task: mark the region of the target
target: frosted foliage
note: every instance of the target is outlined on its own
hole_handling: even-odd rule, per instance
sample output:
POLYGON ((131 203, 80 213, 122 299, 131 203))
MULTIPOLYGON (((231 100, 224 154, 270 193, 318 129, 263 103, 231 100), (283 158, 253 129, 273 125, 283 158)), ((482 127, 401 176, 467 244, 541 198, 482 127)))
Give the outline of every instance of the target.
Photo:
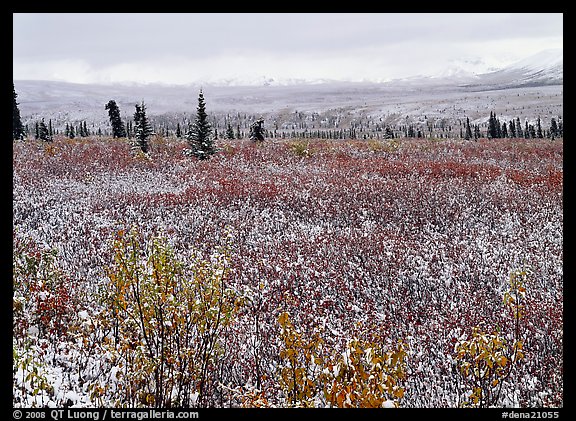
MULTIPOLYGON (((110 247, 117 232, 136 225, 143 239, 164 235, 179 261, 190 262, 199 254, 209 259, 219 247, 230 241, 230 270, 225 285, 244 299, 242 310, 218 340, 223 357, 214 368, 213 395, 197 399, 218 406, 242 406, 235 393, 241 387, 254 404, 282 406, 286 403, 276 375, 280 343, 278 315, 286 310, 301 333, 322 330, 323 347, 344 352, 348 339, 360 334, 358 326, 371 326, 383 339, 383 348, 403 339, 408 349, 404 395, 398 401, 400 407, 458 407, 466 400, 467 392, 459 380, 453 345, 467 337, 474 325, 500 330, 505 339, 512 319, 502 301, 511 270, 528 266, 533 275, 526 287, 524 360, 502 386, 500 405, 516 407, 563 407, 563 140, 454 140, 404 139, 364 141, 310 140, 307 154, 301 154, 289 142, 276 139, 262 143, 220 139, 214 143, 219 152, 207 161, 191 159, 183 154, 188 142, 152 137, 149 159, 133 156, 125 139, 55 140, 50 147, 34 142, 13 143, 13 221, 15 254, 15 285, 48 276, 24 268, 46 250, 56 250, 51 276, 43 281, 55 283, 60 289, 40 288, 35 296, 22 292, 14 296, 16 361, 13 400, 14 406, 94 407, 115 405, 122 370, 101 344, 105 335, 113 334, 99 324, 102 290, 112 258, 110 247), (41 318, 45 303, 62 310, 49 323, 41 318), (52 335, 49 330, 57 319, 66 324, 60 335, 52 335), (25 377, 36 372, 37 391, 25 377), (96 379, 105 390, 95 392, 96 379)), ((322 406, 324 400, 319 394, 310 400, 322 406)))

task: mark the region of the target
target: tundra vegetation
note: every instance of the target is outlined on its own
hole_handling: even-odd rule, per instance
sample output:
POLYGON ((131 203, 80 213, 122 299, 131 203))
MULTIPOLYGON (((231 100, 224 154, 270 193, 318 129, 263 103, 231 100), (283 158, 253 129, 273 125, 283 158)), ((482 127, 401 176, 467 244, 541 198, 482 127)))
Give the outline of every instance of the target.
POLYGON ((146 158, 132 152, 129 139, 99 136, 75 137, 55 136, 51 142, 15 140, 13 144, 13 406, 98 407, 563 407, 563 139, 481 138, 475 140, 441 138, 347 139, 269 139, 263 142, 226 138, 215 139, 216 152, 208 159, 195 159, 184 152, 189 148, 188 138, 166 138, 156 133, 148 138, 146 158))

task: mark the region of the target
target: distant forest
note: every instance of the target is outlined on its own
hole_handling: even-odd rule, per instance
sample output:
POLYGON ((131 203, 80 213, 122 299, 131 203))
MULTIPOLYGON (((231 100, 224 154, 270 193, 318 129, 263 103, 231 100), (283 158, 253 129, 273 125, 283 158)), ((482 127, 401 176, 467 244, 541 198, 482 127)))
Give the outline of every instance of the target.
MULTIPOLYGON (((563 120, 561 116, 553 117, 548 116, 545 124, 538 115, 531 118, 519 117, 502 119, 491 111, 482 123, 471 123, 469 118, 444 118, 421 116, 415 122, 406 116, 406 124, 389 123, 382 117, 365 114, 353 115, 342 108, 321 113, 297 111, 271 115, 238 112, 232 113, 207 113, 207 117, 213 132, 214 139, 247 139, 250 135, 250 126, 260 119, 264 119, 264 135, 266 139, 318 138, 323 139, 380 139, 403 138, 460 138, 467 139, 490 138, 548 138, 552 139, 563 136, 563 120)), ((38 117, 25 123, 14 122, 14 127, 21 126, 15 133, 14 138, 51 140, 54 136, 64 136, 69 138, 95 136, 113 136, 113 131, 110 122, 101 123, 86 121, 67 121, 65 117, 50 119, 38 117)), ((180 138, 187 132, 194 119, 194 113, 171 113, 160 115, 149 115, 149 122, 153 133, 165 137, 180 138)), ((135 136, 134 121, 133 117, 125 117, 123 121, 126 137, 131 138, 135 136)), ((20 118, 16 100, 17 94, 14 90, 14 114, 20 118)), ((122 110, 129 115, 132 110, 122 110)), ((102 109, 104 117, 106 112, 103 105, 102 109)))

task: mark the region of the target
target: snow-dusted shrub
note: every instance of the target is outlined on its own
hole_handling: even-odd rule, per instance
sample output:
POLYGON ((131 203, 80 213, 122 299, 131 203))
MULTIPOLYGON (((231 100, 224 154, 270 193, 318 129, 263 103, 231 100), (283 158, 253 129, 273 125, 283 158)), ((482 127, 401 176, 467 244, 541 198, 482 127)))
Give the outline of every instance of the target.
POLYGON ((298 157, 309 157, 313 155, 314 151, 309 141, 302 139, 293 140, 288 143, 289 149, 298 157))
POLYGON ((74 299, 73 286, 68 277, 58 266, 57 260, 58 250, 39 247, 35 242, 28 238, 20 238, 14 233, 13 266, 13 331, 16 337, 25 336, 27 330, 32 329, 38 332, 38 337, 42 339, 58 338, 66 333, 74 308, 74 299))
POLYGON ((314 400, 320 388, 320 376, 323 368, 322 347, 323 342, 319 331, 315 331, 308 340, 292 324, 288 313, 282 312, 277 320, 280 326, 280 338, 282 345, 280 352, 281 363, 279 367, 279 382, 286 395, 286 406, 314 407, 314 400))
POLYGON ((510 335, 506 335, 498 329, 488 333, 480 326, 473 326, 470 339, 461 340, 455 345, 456 358, 465 386, 472 391, 468 397, 469 401, 464 404, 479 407, 491 407, 498 406, 503 387, 514 369, 524 357, 523 346, 525 340, 522 336, 522 330, 521 321, 524 317, 525 309, 526 282, 529 275, 528 270, 517 270, 510 273, 509 288, 503 295, 504 306, 511 311, 513 322, 513 331, 510 335), (506 336, 511 338, 510 342, 506 340, 506 336))
POLYGON ((391 406, 395 407, 399 406, 399 401, 404 395, 404 389, 401 384, 406 377, 406 361, 407 353, 406 344, 401 342, 387 350, 383 345, 383 339, 374 335, 369 339, 352 338, 347 341, 343 351, 326 345, 320 330, 315 330, 309 339, 305 337, 293 326, 288 313, 284 312, 279 315, 281 347, 280 353, 281 363, 279 367, 279 382, 286 396, 286 405, 302 407, 320 406, 344 408, 375 408, 391 406))
MULTIPOLYGON (((555 407, 563 405, 563 141, 511 139, 467 141, 455 139, 402 139, 380 140, 383 146, 397 142, 398 149, 373 147, 370 141, 306 139, 314 153, 305 159, 291 152, 288 141, 275 139, 262 143, 228 139, 231 153, 218 153, 208 160, 187 159, 182 152, 188 145, 184 140, 151 140, 152 159, 134 159, 126 139, 95 138, 55 139, 53 154, 47 154, 41 141, 13 143, 13 224, 19 236, 58 250, 57 266, 70 277, 74 299, 81 305, 67 333, 53 344, 43 339, 35 358, 55 392, 44 396, 44 403, 60 406, 69 399, 76 406, 113 406, 120 403, 123 369, 111 362, 117 356, 101 338, 114 338, 97 296, 110 283, 104 268, 113 261, 110 245, 118 230, 136 222, 144 239, 165 232, 178 262, 193 262, 189 249, 201 250, 207 256, 223 242, 222 227, 230 226, 234 233, 227 284, 251 300, 222 334, 224 356, 219 356, 219 389, 204 396, 215 406, 280 406, 286 404, 286 395, 278 383, 277 371, 281 344, 278 317, 285 310, 306 339, 316 326, 322 326, 323 349, 344 351, 351 338, 373 341, 354 332, 358 321, 393 341, 385 344, 388 350, 401 338, 409 345, 401 407, 454 407, 461 404, 466 390, 454 356, 454 345, 476 325, 491 334, 498 326, 503 337, 513 331, 513 320, 502 305, 503 285, 513 267, 529 266, 533 271, 523 320, 525 357, 506 381, 498 405, 513 407, 555 407), (233 390, 242 390, 247 399, 235 400, 233 390)), ((19 310, 22 294, 15 295, 15 314, 28 328, 38 313, 19 310)), ((34 400, 14 393, 14 405, 34 400)), ((326 404, 320 392, 315 405, 326 404)))
MULTIPOLYGON (((113 261, 107 270, 108 282, 104 298, 106 310, 102 315, 112 330, 106 341, 118 382, 115 396, 118 405, 169 407, 205 406, 213 404, 215 389, 219 382, 218 364, 223 352, 221 333, 232 323, 241 304, 241 299, 227 286, 229 251, 223 248, 218 250, 207 261, 198 256, 187 262, 179 261, 172 248, 164 238, 156 237, 146 240, 134 228, 128 232, 120 230, 113 245, 113 261)), ((105 394, 107 389, 102 386, 95 389, 105 394)))
POLYGON ((360 408, 398 407, 406 389, 401 385, 406 378, 406 363, 407 351, 405 343, 399 342, 391 349, 385 349, 380 341, 371 342, 355 338, 348 341, 345 351, 325 364, 322 378, 324 395, 330 407, 347 408, 347 407, 360 408))
POLYGON ((13 236, 13 382, 15 403, 24 406, 42 406, 47 404, 54 395, 54 388, 48 379, 49 363, 54 363, 54 357, 48 358, 67 338, 68 330, 73 324, 76 307, 75 293, 69 278, 58 266, 58 251, 45 247, 41 247, 28 237, 20 237, 15 230, 13 236))
POLYGON ((35 338, 30 337, 19 341, 13 337, 13 400, 18 406, 25 407, 43 407, 49 402, 49 396, 53 394, 54 389, 50 383, 47 376, 48 370, 47 364, 42 361, 39 357, 40 350, 35 338))

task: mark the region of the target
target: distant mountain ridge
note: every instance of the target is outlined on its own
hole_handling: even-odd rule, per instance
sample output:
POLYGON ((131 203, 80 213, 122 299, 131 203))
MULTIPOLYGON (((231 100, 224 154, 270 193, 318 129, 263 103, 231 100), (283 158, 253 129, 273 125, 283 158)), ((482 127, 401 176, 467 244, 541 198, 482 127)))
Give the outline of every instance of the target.
MULTIPOLYGON (((105 127, 109 118, 103 106, 112 98, 120 105, 123 120, 131 118, 136 103, 145 100, 150 115, 192 115, 196 109, 199 89, 203 88, 211 113, 250 113, 272 116, 300 111, 321 113, 331 109, 341 113, 344 109, 353 114, 367 112, 380 115, 383 121, 404 118, 408 115, 418 118, 419 114, 450 113, 459 118, 458 109, 477 110, 478 118, 486 117, 479 111, 487 108, 476 92, 487 92, 491 97, 497 90, 512 98, 503 103, 503 113, 525 99, 517 98, 514 89, 539 89, 550 88, 561 96, 563 81, 563 58, 561 50, 546 50, 499 70, 481 74, 467 74, 456 72, 436 77, 415 77, 383 82, 306 81, 294 80, 292 84, 282 85, 266 79, 264 84, 239 86, 233 84, 223 85, 200 84, 180 85, 150 84, 83 84, 53 81, 21 80, 14 81, 21 113, 26 122, 32 122, 41 118, 51 119, 62 124, 69 121, 79 121, 87 119, 97 126, 105 127)), ((562 112, 562 99, 550 99, 555 115, 562 112)), ((536 106, 522 103, 522 106, 536 106)))
MULTIPOLYGON (((456 60, 448 64, 441 70, 433 74, 424 74, 387 80, 377 79, 358 82, 347 80, 347 83, 410 84, 421 83, 431 83, 435 84, 454 83, 475 86, 494 84, 496 88, 547 85, 563 84, 563 49, 548 49, 536 53, 517 62, 501 68, 487 63, 480 58, 472 58, 456 60)), ((240 86, 275 86, 316 85, 343 82, 343 81, 327 79, 279 78, 261 75, 255 75, 250 78, 244 77, 219 79, 207 82, 208 85, 223 87, 240 86)))
POLYGON ((470 87, 490 86, 495 89, 529 86, 563 85, 563 49, 552 49, 542 51, 502 69, 479 75, 476 81, 469 84, 470 87))

